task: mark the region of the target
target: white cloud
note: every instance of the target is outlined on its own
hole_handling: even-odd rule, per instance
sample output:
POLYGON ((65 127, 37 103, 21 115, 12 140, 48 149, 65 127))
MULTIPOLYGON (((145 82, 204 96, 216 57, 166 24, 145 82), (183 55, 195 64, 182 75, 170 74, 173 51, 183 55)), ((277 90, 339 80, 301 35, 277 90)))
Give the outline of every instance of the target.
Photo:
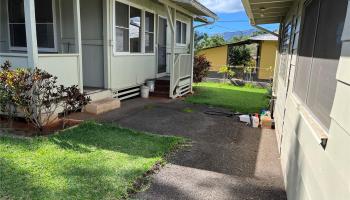
POLYGON ((233 13, 237 12, 242 11, 244 10, 242 5, 241 0, 200 0, 198 1, 213 11, 219 13, 233 13))

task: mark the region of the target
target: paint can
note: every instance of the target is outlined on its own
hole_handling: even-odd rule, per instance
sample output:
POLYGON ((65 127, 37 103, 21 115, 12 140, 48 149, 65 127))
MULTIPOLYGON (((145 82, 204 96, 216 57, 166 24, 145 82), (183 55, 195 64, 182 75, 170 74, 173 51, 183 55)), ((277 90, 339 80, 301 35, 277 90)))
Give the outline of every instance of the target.
POLYGON ((144 98, 149 98, 149 93, 150 91, 149 87, 145 86, 141 86, 141 97, 144 98))

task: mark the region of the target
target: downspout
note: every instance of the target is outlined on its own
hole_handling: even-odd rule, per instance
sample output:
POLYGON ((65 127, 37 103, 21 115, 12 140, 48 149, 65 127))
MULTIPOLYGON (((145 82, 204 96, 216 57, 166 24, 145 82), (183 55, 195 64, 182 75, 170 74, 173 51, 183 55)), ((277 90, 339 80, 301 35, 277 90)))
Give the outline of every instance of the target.
POLYGON ((251 25, 254 27, 262 31, 269 33, 278 37, 279 37, 279 34, 278 34, 274 32, 269 30, 257 25, 251 25))

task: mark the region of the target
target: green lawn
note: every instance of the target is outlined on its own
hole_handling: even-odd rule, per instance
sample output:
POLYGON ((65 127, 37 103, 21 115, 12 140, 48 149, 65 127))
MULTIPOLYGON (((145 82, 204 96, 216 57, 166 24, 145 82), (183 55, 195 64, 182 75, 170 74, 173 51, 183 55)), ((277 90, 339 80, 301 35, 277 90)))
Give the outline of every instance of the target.
POLYGON ((124 129, 108 124, 101 125, 93 122, 88 122, 77 127, 49 137, 40 137, 29 139, 24 139, 0 136, 0 199, 118 199, 126 197, 128 189, 132 189, 133 182, 157 163, 163 161, 163 156, 185 140, 180 138, 155 135, 137 132, 128 129, 124 129))
POLYGON ((198 104, 202 104, 214 106, 227 108, 235 112, 250 113, 260 112, 261 109, 266 108, 268 104, 267 91, 266 89, 255 88, 239 87, 221 83, 205 83, 199 83, 194 86, 195 95, 191 96, 186 99, 187 102, 198 104))

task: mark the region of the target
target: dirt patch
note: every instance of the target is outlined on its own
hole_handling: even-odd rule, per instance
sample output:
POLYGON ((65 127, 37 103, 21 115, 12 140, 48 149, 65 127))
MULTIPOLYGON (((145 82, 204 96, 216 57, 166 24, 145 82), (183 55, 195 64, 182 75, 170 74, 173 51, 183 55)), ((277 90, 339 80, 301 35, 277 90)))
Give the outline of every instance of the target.
POLYGON ((15 119, 11 121, 4 117, 0 117, 0 133, 26 137, 41 136, 45 136, 53 134, 58 131, 59 131, 78 125, 83 122, 81 120, 65 119, 67 120, 60 119, 55 122, 50 124, 50 125, 44 127, 43 131, 40 132, 39 130, 30 123, 23 119, 19 118, 15 119))

